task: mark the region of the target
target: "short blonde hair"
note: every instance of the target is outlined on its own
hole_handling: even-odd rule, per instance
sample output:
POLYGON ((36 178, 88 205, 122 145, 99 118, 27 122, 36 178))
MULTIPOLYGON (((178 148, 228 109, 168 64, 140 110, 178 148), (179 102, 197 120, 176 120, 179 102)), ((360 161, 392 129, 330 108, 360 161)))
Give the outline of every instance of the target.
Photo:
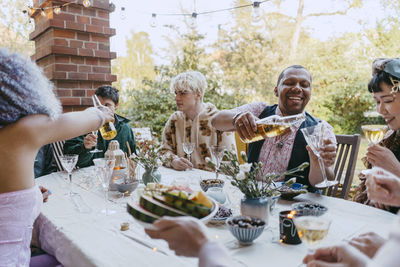
POLYGON ((175 93, 175 91, 189 91, 195 93, 200 92, 201 98, 202 99, 203 99, 204 93, 207 86, 207 84, 205 76, 201 73, 197 71, 187 71, 189 72, 184 72, 177 75, 177 76, 172 79, 170 89, 172 93, 175 93))

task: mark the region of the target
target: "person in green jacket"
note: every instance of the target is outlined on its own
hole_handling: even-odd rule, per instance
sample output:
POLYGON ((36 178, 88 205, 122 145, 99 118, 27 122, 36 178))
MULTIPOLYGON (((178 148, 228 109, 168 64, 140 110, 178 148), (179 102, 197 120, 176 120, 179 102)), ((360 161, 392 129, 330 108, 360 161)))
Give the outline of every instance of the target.
MULTIPOLYGON (((98 130, 97 135, 91 133, 74 138, 66 141, 63 148, 64 154, 78 154, 79 156, 77 164, 78 167, 85 167, 93 165, 93 158, 103 158, 106 151, 111 140, 104 140, 98 130), (102 150, 102 152, 92 153, 91 152, 95 147, 97 143, 97 149, 102 150)), ((99 99, 102 105, 106 106, 113 111, 115 120, 114 124, 117 131, 117 136, 112 140, 117 140, 120 145, 120 149, 128 154, 129 150, 127 144, 128 143, 132 153, 136 153, 136 149, 134 135, 128 123, 131 121, 115 113, 115 112, 119 104, 119 97, 118 90, 113 87, 108 85, 105 85, 98 88, 95 93, 99 99)))

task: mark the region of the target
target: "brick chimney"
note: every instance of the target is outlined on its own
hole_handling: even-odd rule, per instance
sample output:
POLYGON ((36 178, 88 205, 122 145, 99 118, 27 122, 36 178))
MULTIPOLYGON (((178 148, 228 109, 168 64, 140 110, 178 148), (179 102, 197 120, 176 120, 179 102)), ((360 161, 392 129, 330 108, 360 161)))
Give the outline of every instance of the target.
POLYGON ((92 0, 93 5, 89 7, 84 7, 81 0, 77 1, 71 0, 62 1, 42 0, 34 0, 34 8, 43 8, 47 16, 42 16, 40 10, 36 10, 32 16, 35 22, 35 29, 30 35, 30 40, 35 41, 35 53, 31 58, 43 69, 45 74, 55 85, 55 93, 62 103, 64 112, 83 109, 92 105, 91 97, 94 93, 95 89, 101 85, 110 84, 116 80, 116 75, 111 75, 111 60, 116 58, 116 52, 110 52, 110 37, 115 35, 115 29, 109 27, 109 13, 113 11, 108 0, 92 0), (53 8, 45 8, 63 5, 69 3, 63 7, 60 14, 54 13, 53 8))

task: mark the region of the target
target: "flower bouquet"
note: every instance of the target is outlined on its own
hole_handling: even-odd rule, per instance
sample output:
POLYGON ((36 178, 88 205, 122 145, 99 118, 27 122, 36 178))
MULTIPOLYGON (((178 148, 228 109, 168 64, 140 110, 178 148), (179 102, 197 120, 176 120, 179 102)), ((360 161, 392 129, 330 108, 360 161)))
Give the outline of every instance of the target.
MULTIPOLYGON (((248 198, 256 198, 273 196, 276 191, 277 193, 282 186, 290 186, 296 182, 296 178, 292 178, 281 185, 277 187, 274 181, 282 178, 287 175, 294 174, 305 169, 310 165, 306 161, 294 169, 288 170, 281 174, 269 173, 265 175, 262 174, 262 169, 263 165, 261 162, 255 163, 249 163, 239 164, 235 154, 230 151, 224 151, 224 157, 225 161, 221 163, 219 171, 227 176, 231 179, 231 184, 236 187, 248 198)), ((247 162, 247 156, 243 151, 240 155, 245 162, 247 162)), ((214 163, 209 160, 207 164, 213 165, 214 163)))
POLYGON ((153 140, 142 140, 137 143, 137 154, 132 154, 131 159, 137 164, 143 167, 145 171, 142 177, 143 182, 146 184, 149 182, 160 182, 161 176, 162 175, 158 172, 158 168, 163 165, 162 157, 159 153, 159 146, 157 142, 153 140))

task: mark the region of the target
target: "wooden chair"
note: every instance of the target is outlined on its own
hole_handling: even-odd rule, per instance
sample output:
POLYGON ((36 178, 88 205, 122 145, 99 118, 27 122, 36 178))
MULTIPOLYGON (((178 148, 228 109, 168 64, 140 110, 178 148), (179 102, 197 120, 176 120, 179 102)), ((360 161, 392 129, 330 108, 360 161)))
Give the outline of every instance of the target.
POLYGON ((339 196, 340 193, 340 198, 347 199, 351 186, 354 175, 356 164, 360 143, 361 138, 359 134, 353 135, 336 135, 337 143, 337 154, 334 168, 335 180, 338 181, 338 184, 329 188, 325 190, 326 195, 331 196, 339 196), (339 184, 341 185, 341 192, 338 192, 339 184))
POLYGON ((61 163, 60 156, 64 155, 63 154, 63 148, 65 141, 58 141, 51 144, 53 149, 53 153, 54 159, 56 163, 57 169, 57 171, 64 171, 64 169, 61 163))

